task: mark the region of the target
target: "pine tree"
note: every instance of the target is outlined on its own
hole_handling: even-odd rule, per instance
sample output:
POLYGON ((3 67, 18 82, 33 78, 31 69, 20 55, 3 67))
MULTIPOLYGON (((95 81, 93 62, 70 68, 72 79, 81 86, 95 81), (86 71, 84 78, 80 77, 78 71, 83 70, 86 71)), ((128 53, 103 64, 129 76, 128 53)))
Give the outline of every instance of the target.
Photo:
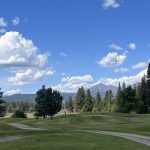
POLYGON ((37 95, 35 99, 36 104, 35 107, 35 116, 39 117, 42 116, 43 118, 47 118, 45 117, 50 116, 52 120, 53 115, 54 115, 60 111, 62 107, 62 101, 63 99, 59 92, 55 91, 51 91, 53 90, 50 88, 46 89, 44 85, 41 90, 40 88, 36 93, 37 95))
MULTIPOLYGON (((60 111, 62 107, 62 102, 63 98, 59 92, 57 91, 53 91, 52 94, 52 99, 49 99, 48 110, 48 114, 51 118, 52 120, 52 117, 60 111)), ((48 90, 47 91, 49 94, 48 90)))
POLYGON ((124 95, 122 96, 123 104, 123 112, 127 113, 131 113, 130 112, 135 110, 136 108, 136 101, 137 103, 136 98, 136 93, 134 89, 133 90, 131 86, 127 86, 125 90, 124 91, 124 95))
POLYGON ((35 110, 36 111, 34 115, 40 117, 38 116, 43 116, 43 118, 46 118, 47 114, 45 108, 45 99, 46 89, 44 84, 42 87, 42 88, 37 91, 36 94, 35 103, 36 101, 35 110))
POLYGON ((110 112, 112 110, 113 100, 113 95, 112 90, 108 90, 107 92, 106 90, 104 101, 104 110, 110 112))
POLYGON ((120 108, 118 107, 120 102, 121 91, 122 89, 121 88, 120 81, 119 83, 118 90, 117 91, 115 99, 116 101, 117 110, 115 111, 119 111, 120 108))
POLYGON ((85 102, 85 91, 83 87, 82 87, 78 89, 76 96, 75 106, 75 110, 78 112, 82 112, 81 111, 85 102))
POLYGON ((73 107, 73 101, 71 95, 68 100, 67 106, 68 105, 67 109, 68 109, 70 113, 72 113, 74 108, 73 107))
POLYGON ((93 112, 101 112, 102 110, 102 106, 101 97, 99 91, 96 93, 96 96, 93 103, 93 112))
POLYGON ((147 86, 146 99, 146 104, 147 112, 150 113, 150 63, 148 64, 147 77, 147 86))
POLYGON ((2 93, 0 88, 0 117, 4 117, 6 113, 6 106, 4 100, 2 100, 3 95, 3 91, 2 93))
POLYGON ((136 89, 137 104, 137 111, 136 109, 137 113, 146 113, 147 112, 146 99, 147 88, 146 81, 146 76, 144 75, 141 80, 141 81, 140 85, 139 83, 136 89))
POLYGON ((93 105, 92 100, 92 98, 89 88, 86 92, 85 100, 82 110, 82 112, 91 112, 92 110, 93 105))

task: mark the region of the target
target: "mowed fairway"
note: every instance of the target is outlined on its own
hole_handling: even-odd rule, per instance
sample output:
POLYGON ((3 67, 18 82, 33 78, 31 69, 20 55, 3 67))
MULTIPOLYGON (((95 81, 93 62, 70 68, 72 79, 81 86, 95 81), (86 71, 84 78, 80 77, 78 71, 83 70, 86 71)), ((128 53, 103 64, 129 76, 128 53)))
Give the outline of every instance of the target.
POLYGON ((24 138, 16 141, 0 143, 0 150, 10 150, 8 149, 17 150, 49 150, 47 149, 56 150, 96 150, 100 149, 105 150, 127 150, 131 149, 140 150, 149 150, 149 147, 145 145, 125 139, 111 136, 97 134, 91 133, 87 133, 80 131, 76 130, 102 130, 115 131, 133 133, 139 134, 146 135, 150 136, 150 115, 137 115, 133 117, 132 121, 133 122, 129 124, 127 120, 126 114, 82 114, 80 115, 74 115, 60 116, 56 117, 51 121, 50 118, 44 119, 5 119, 0 119, 0 137, 4 136, 19 135, 24 136, 24 138), (11 122, 17 122, 36 127, 44 128, 49 129, 46 131, 28 131, 15 128, 5 124, 11 122))

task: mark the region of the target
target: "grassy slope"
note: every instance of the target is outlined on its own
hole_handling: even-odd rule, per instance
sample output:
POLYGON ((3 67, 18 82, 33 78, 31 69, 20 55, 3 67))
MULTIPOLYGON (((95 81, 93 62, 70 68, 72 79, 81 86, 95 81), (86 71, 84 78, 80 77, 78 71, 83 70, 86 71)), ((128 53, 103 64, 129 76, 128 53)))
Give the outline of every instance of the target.
POLYGON ((16 150, 29 150, 27 149, 34 150, 46 150, 50 149, 55 150, 55 149, 60 150, 77 150, 75 149, 81 150, 85 149, 90 150, 97 149, 110 150, 110 146, 112 150, 121 150, 119 149, 126 150, 132 149, 141 150, 148 150, 150 147, 131 141, 115 137, 100 135, 89 133, 73 132, 72 130, 84 129, 99 130, 108 130, 115 131, 128 132, 137 133, 145 135, 150 135, 150 115, 137 115, 132 119, 132 123, 128 124, 126 115, 122 114, 93 114, 93 116, 86 114, 76 115, 59 116, 51 120, 49 118, 44 120, 45 119, 0 119, 0 136, 9 135, 24 135, 29 137, 23 140, 5 143, 0 143, 0 149, 3 150, 11 149, 16 150), (23 123, 37 127, 41 127, 51 129, 48 131, 26 131, 14 128, 9 126, 5 124, 3 124, 9 122, 18 122, 23 123))
POLYGON ((84 129, 97 130, 101 130, 118 131, 123 132, 136 133, 146 135, 150 135, 150 115, 134 115, 134 116, 131 123, 128 123, 128 119, 126 114, 110 114, 106 113, 108 114, 91 114, 93 115, 86 114, 76 115, 58 116, 53 119, 54 120, 46 119, 37 119, 39 120, 33 119, 4 119, 0 120, 0 122, 19 122, 23 123, 37 127, 44 128, 46 128, 54 130, 63 130, 61 129, 68 130, 84 129))

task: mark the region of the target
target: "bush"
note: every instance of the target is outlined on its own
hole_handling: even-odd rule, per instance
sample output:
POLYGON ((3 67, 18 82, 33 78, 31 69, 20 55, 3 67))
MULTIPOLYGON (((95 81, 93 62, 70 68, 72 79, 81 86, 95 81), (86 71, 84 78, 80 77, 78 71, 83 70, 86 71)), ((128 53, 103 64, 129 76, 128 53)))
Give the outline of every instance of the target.
POLYGON ((16 110, 15 112, 14 110, 12 117, 15 118, 27 118, 26 114, 24 112, 20 110, 16 110))

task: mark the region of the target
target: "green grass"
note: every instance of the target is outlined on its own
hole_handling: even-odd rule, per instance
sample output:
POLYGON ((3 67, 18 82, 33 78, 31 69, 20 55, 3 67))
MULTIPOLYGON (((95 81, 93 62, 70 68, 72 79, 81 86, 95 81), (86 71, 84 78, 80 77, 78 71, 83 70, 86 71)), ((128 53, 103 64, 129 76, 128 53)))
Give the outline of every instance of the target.
POLYGON ((83 149, 90 150, 95 150, 99 149, 106 150, 127 150, 131 149, 142 150, 146 150, 150 147, 131 141, 115 137, 96 134, 90 133, 78 132, 74 130, 81 130, 79 129, 85 130, 89 129, 90 130, 102 130, 115 131, 133 133, 139 134, 146 135, 150 136, 150 115, 136 115, 135 113, 130 124, 128 121, 127 114, 109 113, 99 113, 97 114, 80 114, 54 117, 51 121, 50 118, 44 119, 36 119, 32 118, 28 119, 24 119, 6 118, 0 119, 0 136, 9 135, 22 135, 28 138, 17 141, 4 143, 0 143, 0 149, 3 150, 11 149, 16 150, 49 150, 47 149, 56 150, 54 149, 61 150, 85 150, 83 149), (47 131, 27 131, 11 127, 5 124, 10 122, 18 122, 37 127, 50 129, 47 131))
POLYGON ((105 150, 127 150, 131 149, 142 150, 149 150, 149 147, 142 144, 119 138, 110 136, 99 135, 90 133, 68 132, 53 132, 45 133, 41 132, 41 134, 33 132, 32 135, 33 136, 28 137, 28 138, 17 141, 5 143, 1 143, 0 145, 0 149, 3 150, 10 150, 10 148, 13 150, 50 150, 48 149, 55 150, 96 150, 100 149, 105 150))

